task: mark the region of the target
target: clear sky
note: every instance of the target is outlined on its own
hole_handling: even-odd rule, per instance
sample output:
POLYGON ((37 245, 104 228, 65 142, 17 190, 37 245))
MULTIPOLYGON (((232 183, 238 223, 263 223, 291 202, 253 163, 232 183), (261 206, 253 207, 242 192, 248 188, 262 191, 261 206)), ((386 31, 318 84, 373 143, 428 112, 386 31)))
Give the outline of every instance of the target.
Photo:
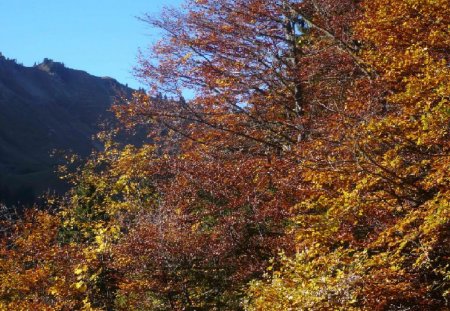
POLYGON ((122 83, 127 83, 132 87, 138 88, 139 84, 131 73, 133 67, 136 63, 136 58, 139 47, 146 48, 150 43, 158 38, 158 32, 136 18, 145 13, 158 14, 164 6, 179 7, 185 1, 181 0, 0 0, 0 50, 4 55, 28 66, 41 62, 45 57, 64 63, 68 67, 83 70, 98 76, 110 76, 122 83))

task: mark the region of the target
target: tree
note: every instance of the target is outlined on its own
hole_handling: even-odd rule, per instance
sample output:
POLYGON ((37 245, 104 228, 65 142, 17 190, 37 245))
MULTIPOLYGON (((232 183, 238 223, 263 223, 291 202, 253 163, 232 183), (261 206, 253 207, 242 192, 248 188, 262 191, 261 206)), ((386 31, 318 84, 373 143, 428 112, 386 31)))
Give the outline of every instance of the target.
MULTIPOLYGON (((448 51, 441 48, 448 40, 448 3, 431 1, 364 1, 364 18, 354 26, 362 46, 361 58, 374 78, 374 83, 382 96, 377 98, 360 96, 347 98, 349 106, 358 108, 377 99, 378 104, 359 111, 363 119, 350 120, 344 138, 334 151, 328 166, 316 167, 307 175, 318 187, 318 195, 298 206, 297 229, 299 256, 282 260, 280 270, 272 275, 270 283, 254 282, 250 291, 249 310, 267 310, 266 305, 280 305, 286 308, 307 308, 314 311, 329 308, 347 310, 386 310, 399 309, 422 310, 442 310, 448 307, 448 250, 449 235, 448 150, 449 114, 444 107, 448 106, 448 51)), ((359 81, 358 86, 363 88, 365 81, 359 81)))
POLYGON ((114 132, 102 134, 106 149, 93 155, 73 176, 74 187, 58 205, 58 213, 32 211, 18 224, 7 220, 7 231, 1 240, 0 275, 6 285, 0 288, 0 302, 4 308, 128 310, 133 309, 168 310, 398 310, 436 310, 448 308, 449 176, 449 84, 448 19, 450 7, 444 0, 375 0, 371 1, 335 0, 274 1, 248 0, 196 0, 185 11, 167 10, 161 18, 143 17, 145 21, 164 30, 165 37, 148 55, 142 54, 137 72, 155 93, 137 92, 131 101, 114 109, 125 128, 153 124, 152 143, 126 147, 114 141, 114 132), (182 96, 185 88, 191 89, 187 100, 182 96))
MULTIPOLYGON (((320 10, 314 9, 314 2, 284 1, 216 1, 190 1, 190 9, 185 13, 169 10, 159 20, 146 16, 145 21, 163 30, 167 36, 151 50, 150 56, 142 55, 137 72, 157 92, 161 90, 181 97, 183 87, 193 90, 195 98, 162 104, 141 93, 128 105, 116 108, 119 116, 127 125, 151 122, 159 123, 183 137, 177 154, 168 153, 167 169, 173 175, 157 187, 161 200, 159 209, 165 212, 162 237, 176 237, 175 241, 162 238, 162 245, 156 246, 148 236, 154 220, 143 222, 133 240, 147 241, 157 249, 163 248, 167 258, 165 267, 154 269, 164 271, 164 283, 169 278, 173 292, 166 292, 166 299, 179 308, 184 304, 196 308, 219 308, 224 305, 231 309, 238 308, 243 284, 261 274, 269 259, 283 247, 288 253, 294 251, 285 228, 292 214, 292 206, 309 196, 312 186, 302 180, 299 162, 315 156, 296 152, 327 138, 327 123, 336 117, 355 78, 367 75, 365 68, 358 63, 350 45, 351 37, 343 24, 357 16, 353 1, 349 1, 320 10), (328 30, 327 17, 332 17, 334 31, 328 30), (217 279, 209 282, 211 271, 216 271, 217 279), (177 268, 168 273, 168 266, 177 268), (164 246, 173 245, 173 249, 164 246)), ((150 265, 153 253, 135 267, 150 265)))
POLYGON ((81 309, 83 297, 81 291, 75 287, 76 277, 73 272, 79 259, 80 246, 72 244, 61 245, 58 241, 58 228, 60 224, 60 218, 45 212, 29 209, 21 220, 4 218, 1 223, 3 231, 0 247, 0 307, 4 310, 59 310, 67 308, 74 309, 81 309))

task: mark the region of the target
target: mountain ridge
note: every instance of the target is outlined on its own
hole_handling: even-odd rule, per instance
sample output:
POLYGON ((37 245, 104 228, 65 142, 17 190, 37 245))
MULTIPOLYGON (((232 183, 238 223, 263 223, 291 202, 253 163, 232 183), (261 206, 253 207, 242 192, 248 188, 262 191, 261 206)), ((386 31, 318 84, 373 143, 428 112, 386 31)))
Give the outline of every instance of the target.
POLYGON ((31 67, 23 66, 12 59, 8 59, 0 53, 0 201, 8 204, 31 203, 43 192, 49 189, 62 193, 67 187, 54 172, 60 160, 49 155, 55 150, 70 151, 85 157, 100 146, 90 138, 100 130, 100 124, 112 119, 112 113, 108 110, 119 98, 130 97, 134 90, 109 77, 96 77, 84 71, 68 68, 64 64, 47 58, 41 63, 31 67))

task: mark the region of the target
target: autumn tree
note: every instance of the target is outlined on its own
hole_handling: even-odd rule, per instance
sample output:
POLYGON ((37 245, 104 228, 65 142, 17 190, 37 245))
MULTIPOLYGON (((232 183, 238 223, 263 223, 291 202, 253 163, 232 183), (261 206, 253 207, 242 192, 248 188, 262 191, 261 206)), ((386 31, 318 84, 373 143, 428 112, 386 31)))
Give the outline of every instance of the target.
MULTIPOLYGON (((83 294, 76 286, 77 279, 74 271, 80 261, 81 249, 77 244, 71 244, 59 243, 58 230, 60 223, 60 217, 46 212, 29 209, 21 219, 6 217, 2 217, 1 222, 2 232, 0 248, 0 310, 48 310, 81 309, 83 305, 83 294)), ((2 216, 6 215, 2 211, 2 216)))
POLYGON ((448 308, 449 176, 448 172, 449 88, 449 7, 445 0, 381 0, 365 1, 343 0, 198 0, 187 2, 185 10, 166 10, 160 18, 144 16, 143 21, 162 30, 164 38, 141 56, 135 73, 149 85, 150 93, 137 92, 131 100, 114 108, 123 126, 129 129, 151 125, 151 141, 134 146, 116 143, 113 132, 101 133, 106 148, 95 153, 72 176, 73 188, 63 200, 53 203, 60 208, 56 212, 30 211, 20 222, 6 221, 0 247, 0 278, 5 281, 0 290, 1 308, 62 310, 69 309, 104 310, 392 310, 397 309, 436 310, 448 308))
POLYGON ((270 283, 256 282, 251 286, 249 310, 259 310, 293 309, 391 310, 396 309, 423 310, 443 310, 448 308, 449 183, 448 164, 449 137, 448 90, 448 68, 449 52, 442 47, 448 43, 448 3, 444 1, 364 1, 363 6, 364 18, 353 26, 362 47, 360 56, 373 79, 356 82, 359 89, 369 83, 376 86, 381 96, 351 96, 346 99, 349 108, 358 109, 361 118, 344 120, 348 125, 344 138, 335 149, 327 165, 325 161, 305 176, 317 185, 318 195, 298 205, 296 219, 298 255, 292 258, 282 257, 280 269, 272 274, 270 283), (369 109, 360 107, 378 101, 369 109))
MULTIPOLYGON (((260 275, 269 258, 282 249, 293 252, 292 241, 286 231, 286 225, 292 215, 292 207, 314 191, 308 182, 301 180, 299 163, 316 155, 299 155, 295 151, 320 141, 327 144, 328 120, 335 121, 344 105, 344 98, 356 77, 370 75, 356 55, 357 48, 347 25, 359 15, 353 1, 343 1, 339 6, 326 2, 321 10, 316 9, 313 2, 287 1, 226 1, 192 1, 186 13, 168 9, 159 20, 145 16, 143 20, 163 30, 165 37, 147 54, 143 54, 137 72, 155 91, 162 90, 180 98, 167 106, 142 93, 126 106, 117 107, 118 116, 128 125, 150 122, 161 124, 183 137, 178 154, 168 157, 169 171, 174 173, 166 185, 160 184, 161 210, 172 211, 167 221, 175 221, 174 225, 163 226, 177 232, 180 242, 189 245, 185 253, 170 256, 192 258, 179 268, 178 275, 171 274, 171 289, 186 288, 165 294, 177 298, 176 302, 196 308, 238 308, 242 287, 249 280, 260 275), (221 278, 199 289, 198 284, 209 278, 212 270, 221 278), (191 89, 195 96, 188 100, 180 99, 184 89, 191 89), (192 279, 193 270, 201 277, 192 279), (215 298, 211 301, 207 293, 211 293, 215 298), (182 234, 190 230, 188 237, 182 234)), ((147 229, 154 225, 151 220, 140 229, 134 240, 146 240, 147 229)), ((176 244, 180 252, 185 250, 176 244)))

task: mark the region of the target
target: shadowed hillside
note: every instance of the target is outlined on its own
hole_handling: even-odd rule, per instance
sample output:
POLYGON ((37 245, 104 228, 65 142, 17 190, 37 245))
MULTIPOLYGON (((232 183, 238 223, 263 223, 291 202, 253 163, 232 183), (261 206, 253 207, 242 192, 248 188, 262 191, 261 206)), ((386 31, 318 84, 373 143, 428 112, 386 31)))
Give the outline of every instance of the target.
POLYGON ((63 191, 65 186, 54 173, 55 167, 62 160, 50 157, 54 150, 71 151, 82 156, 88 155, 94 149, 98 147, 91 137, 99 130, 99 124, 111 116, 110 107, 119 96, 131 96, 132 90, 111 78, 102 78, 93 76, 83 71, 67 68, 61 63, 46 59, 40 64, 30 67, 25 67, 0 55, 0 201, 10 204, 33 202, 38 195, 49 189, 63 191))

